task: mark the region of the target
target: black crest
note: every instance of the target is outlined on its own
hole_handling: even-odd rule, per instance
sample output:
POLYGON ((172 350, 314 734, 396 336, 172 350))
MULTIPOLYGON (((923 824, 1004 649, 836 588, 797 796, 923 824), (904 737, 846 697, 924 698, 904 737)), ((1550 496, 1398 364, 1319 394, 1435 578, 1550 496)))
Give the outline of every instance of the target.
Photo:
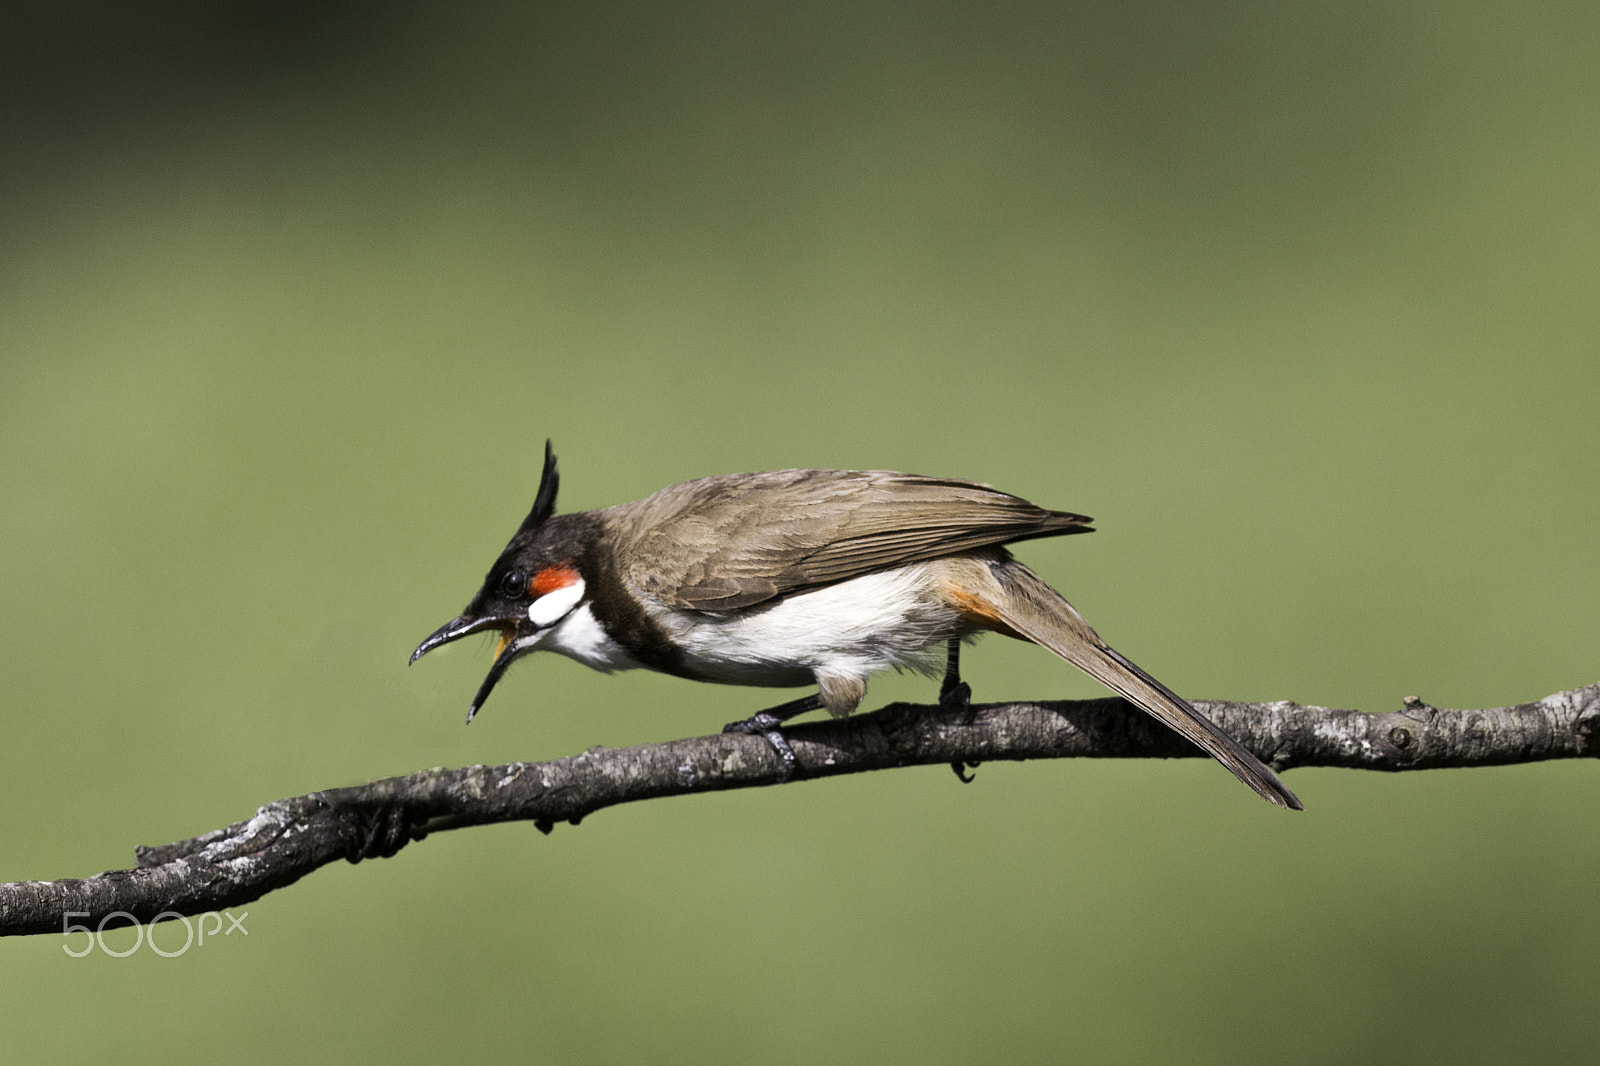
POLYGON ((529 514, 518 529, 518 534, 533 531, 549 519, 554 512, 559 483, 556 457, 553 452, 552 443, 547 439, 542 473, 534 504, 529 514))

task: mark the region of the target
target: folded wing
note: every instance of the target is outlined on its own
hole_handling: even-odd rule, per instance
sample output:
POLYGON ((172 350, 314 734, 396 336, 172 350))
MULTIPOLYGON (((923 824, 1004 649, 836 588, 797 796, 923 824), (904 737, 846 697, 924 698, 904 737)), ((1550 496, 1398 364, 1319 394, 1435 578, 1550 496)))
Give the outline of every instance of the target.
POLYGON ((1093 531, 1086 516, 1041 508, 1020 498, 971 482, 880 471, 787 470, 761 474, 713 477, 671 486, 642 501, 611 509, 605 514, 632 547, 620 561, 624 580, 663 602, 679 608, 708 611, 734 610, 872 572, 969 550, 1029 539, 1093 531))

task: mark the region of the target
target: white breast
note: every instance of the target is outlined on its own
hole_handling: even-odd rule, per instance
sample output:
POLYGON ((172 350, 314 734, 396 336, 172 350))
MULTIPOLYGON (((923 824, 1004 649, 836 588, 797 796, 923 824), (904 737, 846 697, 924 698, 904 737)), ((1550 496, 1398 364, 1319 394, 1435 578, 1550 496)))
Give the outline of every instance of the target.
POLYGON ((682 651, 691 670, 713 680, 739 684, 787 686, 808 684, 817 675, 863 678, 887 668, 934 672, 941 668, 944 643, 952 636, 963 636, 972 631, 970 623, 938 594, 929 564, 921 563, 862 576, 765 605, 723 615, 682 611, 656 606, 650 612, 682 651))

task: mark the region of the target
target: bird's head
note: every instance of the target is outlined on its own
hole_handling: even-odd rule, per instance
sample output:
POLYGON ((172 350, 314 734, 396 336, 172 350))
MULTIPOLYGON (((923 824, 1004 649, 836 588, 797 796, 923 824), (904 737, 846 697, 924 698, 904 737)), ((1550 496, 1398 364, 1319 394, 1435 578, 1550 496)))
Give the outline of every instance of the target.
POLYGON ((500 637, 489 672, 474 697, 467 720, 471 721, 512 662, 537 648, 543 639, 590 596, 578 562, 582 553, 582 530, 568 521, 578 515, 552 519, 559 482, 552 446, 547 440, 542 475, 532 510, 489 570, 483 585, 461 614, 427 637, 410 656, 413 663, 432 649, 474 633, 497 630, 500 637))

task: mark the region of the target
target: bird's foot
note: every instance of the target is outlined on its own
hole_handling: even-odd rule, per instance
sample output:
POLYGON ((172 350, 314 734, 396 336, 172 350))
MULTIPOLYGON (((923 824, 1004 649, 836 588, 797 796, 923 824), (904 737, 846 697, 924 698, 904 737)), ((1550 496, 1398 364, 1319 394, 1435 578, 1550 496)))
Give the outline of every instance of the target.
POLYGON ((760 712, 745 720, 730 723, 722 729, 724 734, 737 733, 762 736, 778 755, 782 763, 781 781, 785 783, 794 778, 800 768, 793 750, 781 732, 781 727, 784 722, 798 715, 820 708, 822 703, 820 694, 813 694, 760 712))
MULTIPOLYGON (((968 683, 947 677, 940 690, 939 705, 944 712, 960 716, 962 725, 969 725, 973 722, 974 713, 971 702, 971 688, 968 683)), ((964 771, 977 768, 978 763, 955 760, 949 765, 962 784, 970 784, 974 777, 964 771)))
POLYGON ((778 728, 783 720, 776 715, 764 711, 744 720, 730 723, 723 728, 723 734, 760 735, 765 739, 779 757, 783 764, 781 780, 786 783, 794 777, 798 769, 798 761, 790 745, 778 728))
POLYGON ((940 689, 939 702, 941 709, 947 712, 958 712, 962 717, 964 725, 971 724, 973 713, 971 702, 971 686, 964 681, 946 682, 940 689))

